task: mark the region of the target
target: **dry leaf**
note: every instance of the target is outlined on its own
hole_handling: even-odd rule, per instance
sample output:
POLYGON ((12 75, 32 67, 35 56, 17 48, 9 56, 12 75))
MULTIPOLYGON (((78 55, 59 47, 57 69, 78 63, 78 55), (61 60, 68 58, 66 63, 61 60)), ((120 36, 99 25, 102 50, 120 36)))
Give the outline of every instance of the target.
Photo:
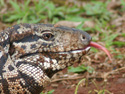
POLYGON ((86 21, 85 20, 84 25, 83 27, 87 27, 94 28, 95 24, 93 21, 86 21))
POLYGON ((57 22, 54 26, 55 27, 64 26, 74 28, 81 24, 81 22, 77 22, 67 21, 61 21, 57 22))
POLYGON ((112 0, 108 5, 107 7, 109 10, 114 9, 121 6, 121 1, 116 1, 112 0))

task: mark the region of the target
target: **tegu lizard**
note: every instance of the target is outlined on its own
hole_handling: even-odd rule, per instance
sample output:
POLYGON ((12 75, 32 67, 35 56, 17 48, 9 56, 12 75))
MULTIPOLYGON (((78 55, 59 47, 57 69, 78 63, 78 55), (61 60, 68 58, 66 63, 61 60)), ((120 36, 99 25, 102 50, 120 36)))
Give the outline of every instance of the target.
POLYGON ((4 30, 4 31, 0 32, 0 93, 3 94, 39 94, 44 88, 46 86, 51 82, 51 78, 54 74, 63 69, 79 61, 81 57, 85 55, 90 49, 90 46, 98 47, 102 48, 100 46, 95 43, 91 42, 91 36, 87 33, 83 31, 74 28, 70 28, 62 26, 55 27, 54 25, 48 24, 18 24, 20 25, 15 25, 11 27, 4 30))

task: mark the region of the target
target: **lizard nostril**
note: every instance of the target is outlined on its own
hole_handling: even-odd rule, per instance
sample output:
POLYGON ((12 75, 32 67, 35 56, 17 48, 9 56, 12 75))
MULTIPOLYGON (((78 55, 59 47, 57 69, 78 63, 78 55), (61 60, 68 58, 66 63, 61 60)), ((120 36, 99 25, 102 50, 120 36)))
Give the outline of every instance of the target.
POLYGON ((83 34, 82 36, 82 40, 85 41, 86 39, 86 38, 83 34))
POLYGON ((85 39, 85 36, 82 36, 83 39, 85 39))

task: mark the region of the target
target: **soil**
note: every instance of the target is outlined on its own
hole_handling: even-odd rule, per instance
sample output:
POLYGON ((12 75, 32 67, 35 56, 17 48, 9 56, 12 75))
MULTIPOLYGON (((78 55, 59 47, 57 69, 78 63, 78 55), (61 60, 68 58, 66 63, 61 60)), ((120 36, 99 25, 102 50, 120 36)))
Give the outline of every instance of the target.
MULTIPOLYGON (((125 70, 123 70, 123 71, 117 74, 118 75, 112 75, 109 79, 108 77, 107 81, 103 81, 105 80, 101 78, 95 78, 91 79, 91 78, 86 80, 85 82, 81 83, 81 85, 79 86, 77 94, 99 94, 95 91, 101 92, 101 91, 105 90, 105 93, 99 93, 102 94, 125 94, 125 70)), ((52 93, 55 94, 73 94, 75 91, 76 85, 81 79, 72 80, 68 79, 70 80, 60 81, 54 82, 50 85, 52 86, 47 87, 46 90, 48 90, 48 91, 53 89, 56 90, 52 93)))
MULTIPOLYGON (((92 73, 90 73, 86 72, 78 74, 76 73, 71 73, 67 72, 67 69, 65 69, 62 71, 54 75, 53 79, 52 77, 52 81, 51 85, 46 88, 45 92, 52 90, 54 90, 53 94, 75 94, 76 85, 83 79, 85 79, 79 86, 77 92, 77 94, 125 94, 125 66, 124 59, 120 61, 110 63, 107 59, 107 62, 103 55, 97 56, 99 57, 95 59, 94 55, 90 55, 90 54, 94 54, 90 52, 89 57, 90 59, 91 57, 91 61, 86 61, 86 59, 89 56, 85 56, 81 62, 85 61, 87 62, 83 64, 88 65, 90 65, 96 70, 92 73), (101 62, 103 63, 100 63, 101 62)), ((77 64, 73 65, 76 66, 80 66, 77 64)), ((101 54, 103 52, 100 52, 97 54, 101 54)), ((123 51, 124 53, 124 50, 123 51)))

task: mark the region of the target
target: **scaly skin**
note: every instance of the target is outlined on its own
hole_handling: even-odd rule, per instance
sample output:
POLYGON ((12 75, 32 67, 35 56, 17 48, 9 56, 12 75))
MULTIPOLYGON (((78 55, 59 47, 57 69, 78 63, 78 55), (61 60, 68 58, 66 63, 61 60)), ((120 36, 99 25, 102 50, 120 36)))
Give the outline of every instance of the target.
POLYGON ((1 32, 0 33, 0 93, 3 94, 39 94, 44 88, 46 86, 50 83, 50 78, 57 72, 79 61, 82 56, 86 54, 89 50, 90 48, 86 46, 88 46, 91 40, 91 38, 86 32, 72 28, 65 27, 59 26, 61 27, 54 27, 53 25, 47 24, 18 24, 20 25, 15 25, 1 32))

